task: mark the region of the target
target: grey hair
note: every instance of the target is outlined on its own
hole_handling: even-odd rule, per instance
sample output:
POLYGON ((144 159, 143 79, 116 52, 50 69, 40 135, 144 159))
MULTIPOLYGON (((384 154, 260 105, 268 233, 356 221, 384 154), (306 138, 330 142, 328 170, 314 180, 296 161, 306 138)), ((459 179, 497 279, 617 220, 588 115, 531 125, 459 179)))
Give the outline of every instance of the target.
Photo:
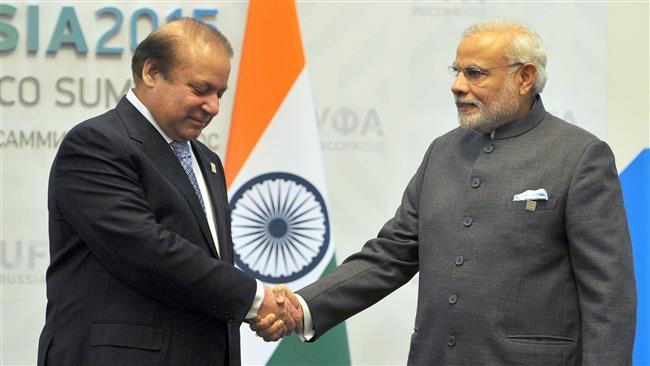
POLYGON ((463 32, 463 38, 486 32, 493 31, 501 32, 508 31, 513 31, 509 37, 510 47, 506 55, 510 63, 531 63, 535 65, 537 69, 537 78, 533 88, 533 93, 537 94, 542 92, 545 86, 547 79, 546 69, 547 57, 542 45, 542 41, 539 35, 522 24, 512 21, 500 19, 493 19, 480 22, 469 27, 463 32))

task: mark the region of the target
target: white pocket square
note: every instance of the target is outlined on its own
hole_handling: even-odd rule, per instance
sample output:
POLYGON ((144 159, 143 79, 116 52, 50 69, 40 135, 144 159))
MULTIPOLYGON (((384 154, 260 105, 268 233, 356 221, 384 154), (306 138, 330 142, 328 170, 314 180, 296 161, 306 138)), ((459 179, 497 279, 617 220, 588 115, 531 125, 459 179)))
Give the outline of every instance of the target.
POLYGON ((513 200, 514 201, 518 201, 541 200, 545 201, 548 200, 548 194, 546 190, 544 189, 538 189, 536 190, 527 190, 519 194, 514 195, 513 200))

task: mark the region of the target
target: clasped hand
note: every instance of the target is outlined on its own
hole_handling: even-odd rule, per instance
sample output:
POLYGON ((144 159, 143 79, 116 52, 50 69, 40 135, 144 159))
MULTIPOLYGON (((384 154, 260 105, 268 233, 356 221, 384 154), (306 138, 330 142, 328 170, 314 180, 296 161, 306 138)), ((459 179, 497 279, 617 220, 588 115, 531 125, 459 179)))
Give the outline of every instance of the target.
POLYGON ((295 294, 285 285, 280 285, 271 289, 265 286, 265 295, 257 316, 249 321, 251 329, 259 336, 268 342, 278 340, 285 336, 291 335, 294 332, 299 333, 303 332, 303 310, 295 294))

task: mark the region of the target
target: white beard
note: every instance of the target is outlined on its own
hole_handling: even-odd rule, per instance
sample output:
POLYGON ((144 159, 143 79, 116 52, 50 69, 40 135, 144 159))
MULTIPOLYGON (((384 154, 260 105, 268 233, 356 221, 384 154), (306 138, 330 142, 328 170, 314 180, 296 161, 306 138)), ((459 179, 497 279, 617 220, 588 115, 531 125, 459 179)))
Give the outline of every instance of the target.
POLYGON ((484 103, 467 96, 459 97, 455 97, 456 102, 465 103, 472 103, 479 109, 473 113, 468 113, 458 110, 458 119, 459 123, 462 127, 472 129, 480 133, 488 133, 514 120, 518 110, 519 106, 517 99, 515 84, 514 79, 505 84, 503 88, 499 91, 492 101, 488 103, 484 103))

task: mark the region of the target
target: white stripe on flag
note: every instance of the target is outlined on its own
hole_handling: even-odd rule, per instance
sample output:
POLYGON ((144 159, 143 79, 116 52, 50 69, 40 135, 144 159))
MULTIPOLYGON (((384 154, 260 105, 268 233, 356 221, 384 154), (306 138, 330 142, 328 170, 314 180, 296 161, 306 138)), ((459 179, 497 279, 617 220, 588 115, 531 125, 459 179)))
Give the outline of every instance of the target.
MULTIPOLYGON (((320 193, 327 206, 327 199, 318 132, 310 84, 307 73, 303 69, 274 117, 248 158, 229 190, 230 196, 251 179, 265 173, 274 172, 284 172, 296 175, 309 181, 320 193)), ((266 364, 279 343, 266 343, 254 335, 247 324, 243 324, 241 329, 242 363, 246 365, 266 364)), ((329 245, 324 256, 312 271, 288 284, 292 289, 296 290, 320 278, 325 268, 330 261, 334 252, 334 241, 330 235, 329 245)))

